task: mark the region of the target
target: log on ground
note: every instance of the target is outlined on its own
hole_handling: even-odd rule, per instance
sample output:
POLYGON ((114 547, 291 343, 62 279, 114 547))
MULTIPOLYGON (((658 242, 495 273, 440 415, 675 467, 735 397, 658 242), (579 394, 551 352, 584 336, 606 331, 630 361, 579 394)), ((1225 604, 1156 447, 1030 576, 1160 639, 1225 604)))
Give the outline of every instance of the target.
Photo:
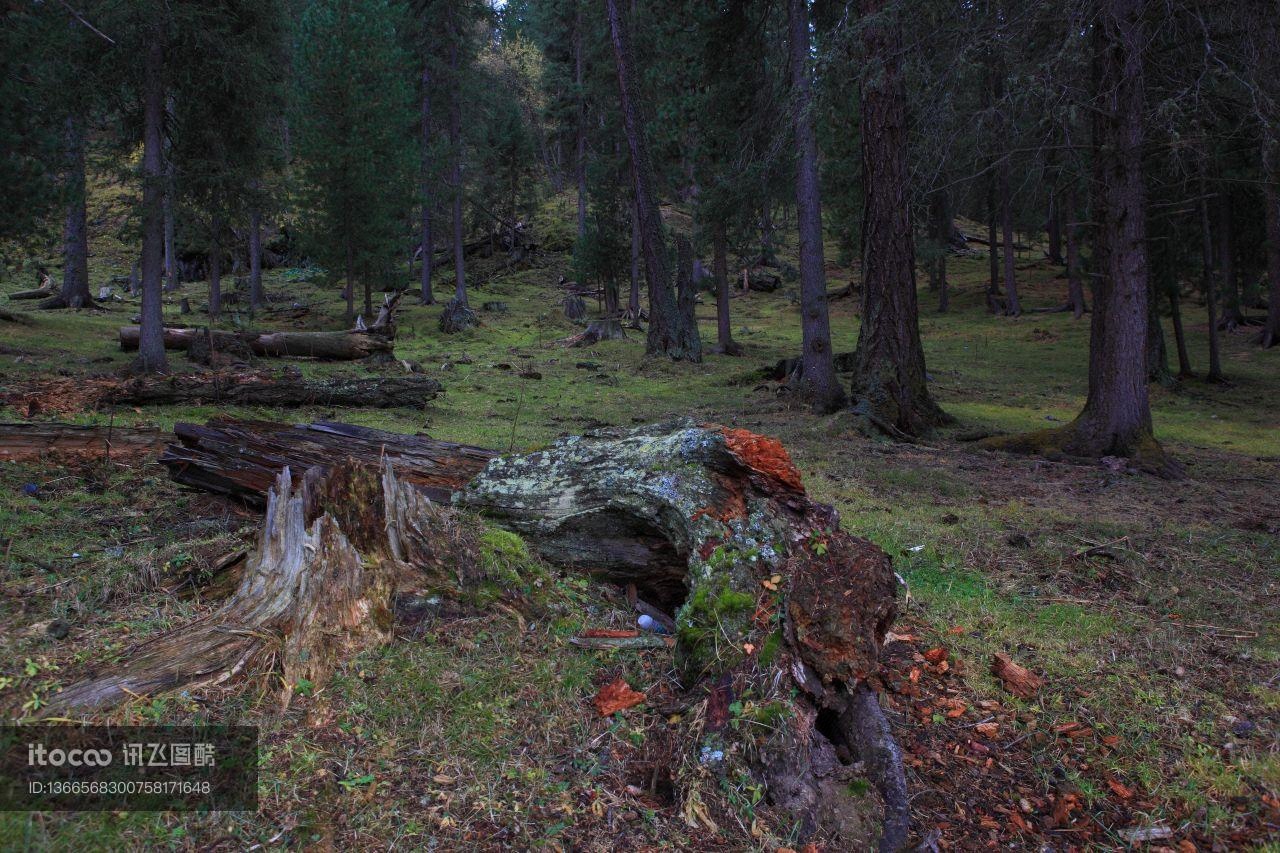
POLYGON ((298 470, 328 466, 346 457, 368 465, 378 465, 385 455, 398 476, 438 500, 449 500, 452 493, 476 475, 497 452, 436 440, 424 435, 405 435, 339 423, 323 422, 301 425, 219 419, 204 425, 177 423, 173 430, 180 443, 169 445, 160 459, 176 482, 241 499, 260 506, 277 476, 286 466, 298 470))
POLYGON ((140 377, 110 390, 105 401, 131 405, 150 405, 180 403, 218 403, 234 405, 259 405, 285 408, 314 405, 372 408, 421 407, 441 394, 442 386, 437 380, 420 376, 369 378, 344 378, 276 380, 254 375, 188 375, 160 378, 140 377))
MULTIPOLYGON (((212 340, 214 350, 221 350, 246 347, 256 355, 263 357, 309 357, 327 360, 358 360, 374 354, 393 351, 393 339, 375 331, 352 330, 348 331, 243 333, 202 329, 165 328, 163 333, 165 349, 188 350, 199 339, 212 340)), ((127 351, 137 350, 140 338, 140 326, 126 326, 119 329, 119 338, 122 350, 127 351)))
POLYGON ((56 423, 0 423, 0 461, 32 461, 44 459, 75 460, 131 457, 157 452, 170 440, 170 436, 157 429, 92 426, 56 423))

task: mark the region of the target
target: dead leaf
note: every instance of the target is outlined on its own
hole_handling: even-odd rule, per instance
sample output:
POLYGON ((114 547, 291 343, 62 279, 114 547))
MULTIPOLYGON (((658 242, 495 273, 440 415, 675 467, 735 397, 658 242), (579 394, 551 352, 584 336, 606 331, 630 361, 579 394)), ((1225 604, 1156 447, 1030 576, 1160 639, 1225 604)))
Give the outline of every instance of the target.
POLYGON ((1031 671, 1013 662, 1008 655, 997 653, 992 658, 992 673, 1000 678, 1006 690, 1022 699, 1031 699, 1043 685, 1043 679, 1031 671))
POLYGON ((979 724, 975 726, 975 731, 979 734, 986 738, 993 739, 998 736, 999 730, 999 724, 996 722, 989 722, 979 724))
POLYGON ((948 650, 943 647, 935 647, 923 653, 923 657, 930 663, 937 664, 947 659, 948 655, 948 650))
POLYGON ((433 777, 433 781, 438 784, 443 785, 451 785, 456 782, 456 778, 443 774, 438 774, 433 777))
POLYGON ((1051 828, 1061 828, 1067 826, 1070 822, 1070 814, 1079 807, 1079 797, 1074 793, 1067 793, 1056 796, 1050 823, 1051 828))
POLYGON ((618 678, 601 688, 594 701, 602 718, 642 703, 646 698, 644 693, 633 690, 622 677, 618 678))
POLYGON ((1111 790, 1121 799, 1126 800, 1132 798, 1134 794, 1133 790, 1122 783, 1113 777, 1107 777, 1106 781, 1111 790))

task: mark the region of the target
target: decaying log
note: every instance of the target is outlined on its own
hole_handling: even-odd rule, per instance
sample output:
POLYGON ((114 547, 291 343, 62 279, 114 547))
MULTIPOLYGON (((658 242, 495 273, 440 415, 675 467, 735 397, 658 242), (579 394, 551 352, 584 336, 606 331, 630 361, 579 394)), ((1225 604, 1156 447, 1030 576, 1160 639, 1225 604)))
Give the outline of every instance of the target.
POLYGON ((56 296, 58 292, 50 284, 36 288, 15 292, 8 295, 8 300, 27 300, 44 299, 56 296))
POLYGON ((131 457, 139 454, 156 452, 171 440, 170 436, 156 429, 93 426, 53 423, 0 423, 0 461, 33 461, 47 458, 73 460, 131 457))
MULTIPOLYGON (((215 348, 220 350, 243 346, 259 356, 270 357, 292 356, 334 360, 354 360, 393 350, 393 339, 374 331, 282 332, 245 333, 188 328, 164 328, 164 344, 166 349, 189 350, 197 339, 211 337, 215 348)), ((119 339, 123 351, 137 350, 140 337, 140 326, 126 326, 119 329, 119 339)))
MULTIPOLYGON (((688 704, 705 703, 701 738, 744 739, 740 748, 778 805, 794 813, 804 836, 820 828, 830 839, 853 839, 846 782, 853 770, 838 759, 837 743, 858 753, 883 796, 886 818, 881 850, 896 849, 908 831, 904 776, 894 740, 867 681, 878 669, 880 644, 895 615, 896 580, 884 551, 842 530, 836 510, 810 500, 787 453, 777 441, 742 430, 684 421, 623 430, 611 429, 559 440, 532 454, 503 457, 478 449, 332 424, 302 426, 224 421, 175 428, 183 444, 169 448, 162 460, 177 481, 253 499, 275 486, 259 552, 237 594, 218 616, 193 627, 181 646, 162 638, 155 650, 128 657, 121 671, 68 691, 77 704, 105 701, 124 687, 139 693, 167 687, 177 678, 215 680, 268 649, 256 635, 284 636, 281 656, 288 685, 304 657, 321 632, 328 644, 311 672, 322 677, 340 656, 385 635, 343 616, 357 606, 376 611, 416 564, 397 544, 412 528, 411 541, 433 542, 441 518, 420 490, 521 535, 544 560, 635 588, 640 597, 675 617, 674 658, 688 704), (777 708, 764 734, 729 725, 728 707, 748 695, 754 706, 777 708), (304 528, 317 555, 303 548, 287 562, 278 543, 299 541, 304 528), (310 470, 296 506, 285 469, 310 470), (326 622, 326 632, 309 631, 297 615, 315 609, 326 622), (340 593, 315 605, 313 575, 340 593), (313 484, 326 484, 316 512, 306 512, 313 484), (281 507, 294 514, 289 537, 279 534, 281 507), (283 591, 292 589, 309 606, 289 607, 283 591), (378 472, 382 499, 369 487, 370 471, 378 472), (180 672, 168 659, 187 647, 180 672), (247 625, 255 632, 251 637, 228 627, 247 625), (161 675, 141 675, 142 660, 161 675), (339 448, 353 459, 336 464, 339 448)), ((454 567, 453 578, 430 575, 435 583, 463 585, 477 563, 463 552, 439 564, 454 567)))
POLYGON ((104 396, 104 401, 132 405, 149 405, 179 403, 218 403, 234 405, 260 405, 286 408, 312 405, 374 408, 421 407, 439 395, 443 388, 438 381, 424 376, 276 380, 254 375, 184 374, 161 378, 140 377, 111 388, 104 396))
POLYGON ((324 422, 300 425, 220 419, 204 425, 177 423, 173 430, 180 443, 169 445, 160 459, 176 482, 262 505, 275 478, 287 466, 297 470, 331 465, 344 457, 375 466, 385 455, 398 477, 419 488, 434 499, 448 501, 452 493, 477 474, 496 453, 476 447, 344 424, 324 422))
POLYGON ((271 490, 257 547, 248 559, 238 589, 221 608, 209 616, 136 647, 108 671, 79 682, 53 697, 48 712, 83 711, 177 688, 221 683, 252 667, 254 661, 276 656, 286 706, 295 686, 304 680, 320 686, 338 664, 365 648, 391 639, 395 594, 446 587, 456 589, 470 582, 465 575, 477 562, 472 543, 440 534, 437 525, 450 510, 434 506, 417 490, 397 479, 390 468, 342 462, 327 470, 310 469, 295 488, 290 469, 283 469, 271 490))

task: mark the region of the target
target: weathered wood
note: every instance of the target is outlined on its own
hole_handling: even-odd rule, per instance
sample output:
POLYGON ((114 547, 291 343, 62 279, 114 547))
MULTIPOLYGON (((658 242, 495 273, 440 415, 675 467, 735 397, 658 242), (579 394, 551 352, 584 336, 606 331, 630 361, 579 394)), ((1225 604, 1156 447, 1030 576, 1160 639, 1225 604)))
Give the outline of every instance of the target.
POLYGON ((311 405, 374 408, 421 407, 439 395, 443 388, 437 380, 420 376, 368 378, 347 378, 275 380, 257 376, 186 374, 160 378, 139 378, 110 389, 104 396, 104 401, 132 405, 147 405, 200 402, 240 405, 260 405, 286 408, 311 405))
POLYGON ((159 451, 171 437, 157 429, 92 426, 55 423, 0 423, 0 461, 30 461, 48 458, 59 459, 82 459, 114 457, 127 457, 159 451))
POLYGON ((474 477, 497 452, 435 440, 423 435, 411 436, 345 424, 325 422, 301 425, 222 419, 203 425, 177 423, 173 430, 180 443, 169 446, 160 459, 176 482, 261 504, 275 479, 286 466, 300 471, 315 466, 326 467, 345 457, 376 466, 385 455, 398 476, 435 499, 448 500, 453 491, 474 477))
POLYGON ((395 592, 444 585, 457 588, 469 582, 464 574, 475 561, 458 552, 457 536, 434 537, 433 523, 449 510, 435 507, 416 490, 398 480, 388 464, 379 468, 357 463, 341 463, 326 471, 311 469, 296 482, 288 468, 281 471, 269 494, 265 519, 255 551, 249 557, 236 592, 216 613, 129 650, 119 662, 53 696, 48 711, 57 714, 89 710, 177 688, 221 683, 253 667, 254 662, 276 655, 284 706, 302 679, 320 686, 338 664, 365 648, 390 640, 395 592))
MULTIPOLYGON (((836 839, 843 830, 828 817, 847 794, 833 742, 815 724, 821 712, 838 721, 841 740, 858 748, 887 803, 886 839, 900 838, 907 828, 901 760, 866 680, 878 670, 880 644, 895 615, 896 582, 887 555, 872 543, 843 532, 835 509, 809 500, 794 464, 778 441, 741 430, 683 420, 628 430, 605 430, 563 439, 527 455, 500 457, 488 451, 336 424, 303 426, 223 421, 200 427, 177 425, 182 445, 169 448, 163 460, 177 481, 260 500, 273 486, 261 542, 234 597, 217 615, 126 654, 124 665, 54 697, 54 708, 94 707, 125 696, 220 680, 241 670, 279 641, 284 684, 323 678, 341 657, 388 636, 383 621, 393 594, 413 583, 461 591, 482 575, 482 562, 456 527, 441 535, 453 517, 421 491, 520 534, 545 561, 626 585, 675 619, 674 660, 689 703, 707 701, 704 734, 715 734, 753 763, 777 804, 793 813, 805 835, 821 824, 836 839), (785 706, 761 739, 728 726, 728 706, 747 694, 754 703, 785 706), (286 470, 308 470, 302 493, 294 496, 286 470)), ((639 636, 620 643, 586 645, 667 646, 661 637, 639 636)))
MULTIPOLYGON (((188 350, 198 338, 212 337, 215 349, 229 349, 242 346, 247 347, 256 355, 266 357, 310 357, 329 360, 354 360, 393 350, 393 339, 373 331, 285 332, 244 333, 198 329, 165 328, 163 333, 165 349, 188 350)), ((131 351, 138 349, 140 326, 126 326, 119 329, 119 339, 122 350, 131 351)))
POLYGON ((8 300, 27 300, 44 299, 57 296, 57 292, 50 283, 48 285, 37 288, 14 292, 8 295, 8 300))

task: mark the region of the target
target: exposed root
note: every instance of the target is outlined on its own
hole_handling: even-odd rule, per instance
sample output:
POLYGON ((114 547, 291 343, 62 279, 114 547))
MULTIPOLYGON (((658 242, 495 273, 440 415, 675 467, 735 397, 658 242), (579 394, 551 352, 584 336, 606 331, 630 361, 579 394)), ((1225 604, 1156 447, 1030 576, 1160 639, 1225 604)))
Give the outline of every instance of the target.
POLYGON ((1082 439, 1077 421, 1066 426, 1007 436, 993 436, 977 442, 977 446, 986 450, 1041 456, 1052 461, 1062 461, 1090 464, 1110 458, 1128 459, 1136 469, 1166 479, 1182 479, 1185 475, 1185 469, 1169 456, 1149 432, 1128 441, 1113 440, 1105 446, 1095 447, 1082 439))

